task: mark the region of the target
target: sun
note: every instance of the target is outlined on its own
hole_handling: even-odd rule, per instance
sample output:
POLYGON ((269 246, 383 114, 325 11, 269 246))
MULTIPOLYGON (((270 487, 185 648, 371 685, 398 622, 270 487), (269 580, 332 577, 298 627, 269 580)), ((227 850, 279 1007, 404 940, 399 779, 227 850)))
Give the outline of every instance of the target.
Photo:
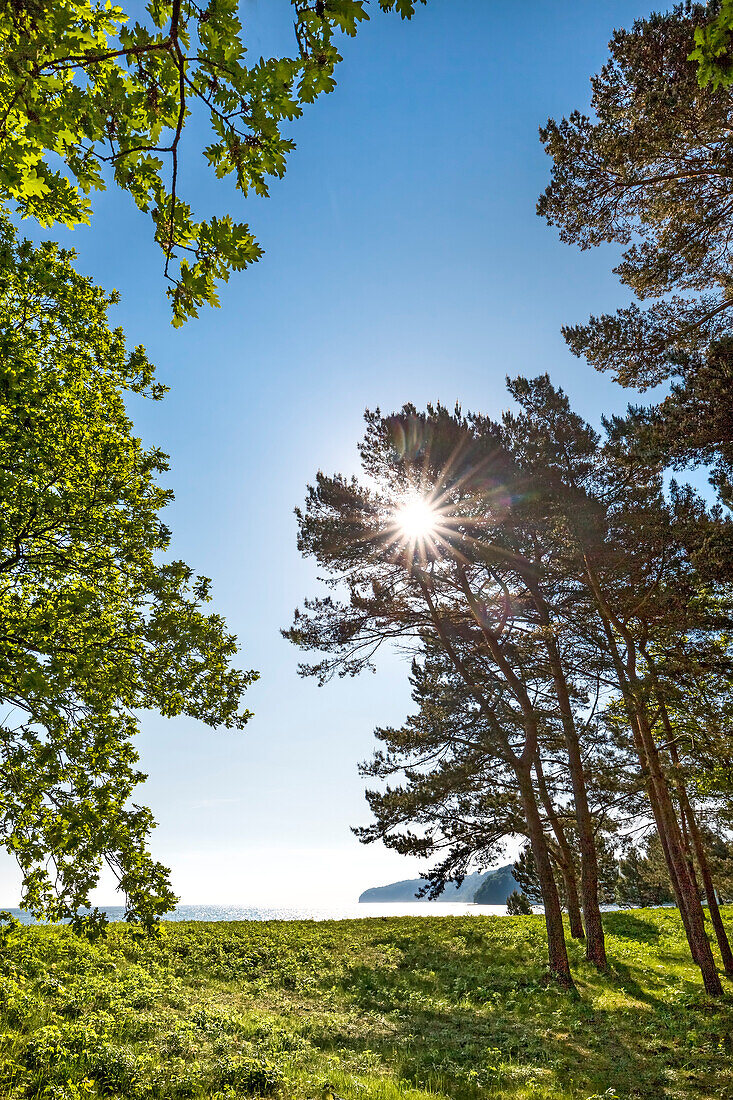
POLYGON ((438 522, 438 513, 436 509, 424 496, 412 496, 395 510, 394 517, 397 528, 405 540, 412 543, 425 542, 433 538, 436 534, 438 522))

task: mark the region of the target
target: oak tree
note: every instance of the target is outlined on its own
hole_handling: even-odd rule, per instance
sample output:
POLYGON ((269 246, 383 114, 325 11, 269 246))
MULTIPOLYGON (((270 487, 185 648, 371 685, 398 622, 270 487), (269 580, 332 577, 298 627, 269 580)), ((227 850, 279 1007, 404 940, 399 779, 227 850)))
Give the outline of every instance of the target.
MULTIPOLYGON (((44 227, 59 223, 71 227, 88 222, 93 211, 89 195, 114 180, 152 220, 155 240, 162 250, 174 324, 179 325, 206 303, 217 304, 217 284, 261 257, 262 250, 248 226, 227 215, 199 220, 181 190, 184 148, 194 145, 218 180, 231 176, 238 192, 268 195, 268 179, 284 175, 288 155, 294 148, 289 125, 302 114, 304 106, 335 87, 339 33, 355 36, 359 23, 369 18, 365 0, 292 0, 295 30, 293 55, 249 60, 237 1, 150 0, 135 18, 111 0, 33 0, 27 4, 4 0, 0 6, 0 201, 12 204, 22 217, 35 217, 44 227), (209 126, 204 144, 196 135, 209 126)), ((411 18, 418 0, 379 0, 379 8, 411 18)))
POLYGON ((86 905, 104 862, 112 869, 125 895, 128 919, 149 923, 174 903, 166 871, 147 850, 152 814, 131 799, 142 778, 133 739, 145 709, 171 717, 183 714, 214 727, 241 728, 250 716, 242 706, 242 693, 257 674, 232 667, 237 644, 220 616, 204 611, 211 585, 183 562, 163 560, 171 536, 160 515, 172 496, 158 481, 167 468, 166 455, 135 438, 125 404, 128 395, 163 396, 143 348, 127 351, 121 330, 109 328, 106 309, 115 300, 73 270, 73 255, 48 242, 37 247, 17 239, 7 220, 0 223, 0 698, 4 710, 0 732, 0 843, 16 857, 23 874, 25 907, 52 920, 75 915, 86 905))

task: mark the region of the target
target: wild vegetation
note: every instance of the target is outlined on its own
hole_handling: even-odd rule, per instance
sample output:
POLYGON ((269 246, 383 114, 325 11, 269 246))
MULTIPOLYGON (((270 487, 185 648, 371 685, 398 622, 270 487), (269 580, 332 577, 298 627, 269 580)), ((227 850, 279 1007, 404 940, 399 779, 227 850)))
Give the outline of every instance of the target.
POLYGON ((8 1099, 78 1100, 117 1096, 141 1100, 269 1096, 308 1100, 337 1096, 349 1100, 418 1100, 422 1098, 544 1100, 671 1098, 678 1100, 729 1100, 733 1095, 733 1008, 701 996, 676 910, 609 913, 604 919, 610 971, 604 976, 584 961, 577 943, 569 945, 580 998, 572 998, 545 982, 545 931, 541 917, 392 918, 341 922, 163 923, 156 937, 141 937, 122 925, 111 925, 105 937, 89 944, 66 928, 27 927, 11 932, 0 950, 0 1095, 8 1099))
MULTIPOLYGON (((133 741, 141 708, 240 729, 250 717, 240 698, 256 674, 234 667, 236 644, 220 617, 203 613, 210 584, 182 562, 160 563, 170 534, 158 515, 171 496, 157 484, 167 459, 135 438, 124 401, 128 393, 162 397, 142 348, 131 352, 106 319, 111 297, 75 273, 72 253, 18 241, 4 213, 0 217, 0 684, 0 840, 24 871, 24 902, 35 914, 72 920, 72 927, 2 930, 3 1087, 9 1096, 79 1100, 83 1097, 367 1096, 733 1097, 730 1000, 733 954, 722 908, 733 819, 733 408, 731 146, 733 7, 727 2, 681 5, 614 33, 607 62, 593 80, 592 117, 576 111, 540 131, 553 166, 538 212, 581 249, 611 242, 626 249, 615 272, 635 297, 630 306, 563 329, 571 350, 628 387, 669 386, 663 401, 589 424, 546 374, 509 379, 508 412, 497 418, 436 405, 367 412, 361 478, 319 473, 298 513, 300 551, 316 560, 326 593, 303 602, 285 636, 308 655, 300 671, 323 682, 369 669, 382 646, 410 647, 414 710, 401 725, 377 729, 378 750, 364 766, 373 821, 359 837, 432 862, 431 889, 495 861, 509 838, 524 838, 513 913, 541 900, 544 917, 307 925, 159 926, 156 919, 174 903, 167 872, 147 850, 152 814, 130 800, 141 777, 133 741), (103 914, 82 915, 104 861, 116 872, 133 928, 105 928, 103 914), (622 900, 675 901, 676 910, 601 915, 620 851, 622 900), (707 469, 711 489, 703 496, 669 478, 694 466, 707 469)), ((290 122, 334 83, 338 33, 353 35, 367 15, 366 0, 294 0, 294 54, 249 65, 235 0, 149 2, 134 25, 110 2, 0 4, 0 200, 11 213, 69 227, 90 219, 90 192, 114 181, 152 218, 177 325, 217 298, 217 284, 261 255, 248 226, 226 216, 198 221, 179 191, 179 169, 192 111, 209 122, 213 142, 200 150, 214 173, 260 195, 286 169, 290 122)), ((379 0, 378 8, 412 17, 413 0, 379 0)))

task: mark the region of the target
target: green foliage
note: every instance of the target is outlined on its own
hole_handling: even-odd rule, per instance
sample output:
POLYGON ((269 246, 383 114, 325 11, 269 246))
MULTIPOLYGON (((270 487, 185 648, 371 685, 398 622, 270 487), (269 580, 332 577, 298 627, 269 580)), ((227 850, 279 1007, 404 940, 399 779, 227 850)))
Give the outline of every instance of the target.
POLYGON ((521 850, 513 866, 513 876, 520 888, 523 897, 527 898, 530 903, 540 904, 542 900, 541 892, 534 857, 530 846, 526 845, 521 850))
MULTIPOLYGON (((141 778, 132 741, 142 709, 156 709, 169 718, 183 713, 215 727, 241 728, 250 714, 241 708, 241 695, 255 674, 230 667, 237 646, 220 616, 203 612, 210 584, 181 561, 160 562, 171 537, 159 514, 172 497, 156 480, 167 468, 166 456, 135 438, 125 407, 126 394, 163 395, 142 347, 128 353, 121 331, 108 328, 107 307, 114 300, 72 269, 72 255, 50 244, 17 243, 7 220, 0 222, 0 694, 4 713, 0 734, 0 841, 17 859, 23 873, 25 906, 52 919, 75 915, 87 902, 103 861, 112 868, 127 899, 129 919, 149 921, 173 904, 166 869, 151 859, 145 842, 153 823, 150 812, 130 800, 141 778)), ((104 918, 94 912, 86 923, 99 932, 104 918)))
MULTIPOLYGON (((600 834, 596 836, 597 863, 599 878, 599 900, 603 905, 616 902, 616 885, 618 877, 618 863, 612 846, 604 835, 600 834)), ((521 850, 512 868, 513 879, 519 884, 522 894, 534 904, 540 904, 542 900, 540 884, 531 847, 526 845, 521 850)), ((564 878, 556 866, 556 877, 561 904, 566 910, 568 902, 564 878)), ((573 852, 577 853, 578 844, 572 821, 568 821, 566 827, 571 839, 573 852)), ((576 878, 580 877, 580 860, 578 858, 575 868, 576 878)), ((637 809, 637 813, 643 814, 644 810, 637 809)))
POLYGON ((507 913, 510 916, 532 915, 532 907, 530 902, 524 893, 521 893, 515 889, 506 899, 507 913))
MULTIPOLYGON (((367 788, 366 797, 374 823, 353 830, 363 843, 380 842, 397 851, 423 860, 439 855, 439 861, 430 868, 427 893, 432 897, 440 896, 447 881, 465 876, 472 865, 493 863, 502 850, 503 841, 511 835, 522 835, 526 827, 514 777, 495 745, 495 741, 475 710, 473 701, 440 652, 439 647, 425 638, 425 652, 413 661, 410 679, 415 710, 400 729, 379 727, 375 732, 379 747, 371 760, 361 765, 361 774, 382 780, 377 788, 367 788)), ((480 904, 500 904, 513 884, 509 870, 504 869, 496 883, 490 873, 474 893, 473 901, 480 904)), ((503 713, 507 727, 514 716, 503 713)))
MULTIPOLYGON (((692 2, 635 22, 630 30, 616 30, 609 44, 609 58, 592 82, 592 115, 577 110, 559 121, 549 120, 540 135, 553 162, 551 183, 539 200, 538 212, 559 229, 561 238, 584 249, 611 241, 625 248, 615 272, 637 299, 614 313, 591 317, 586 323, 567 325, 563 331, 570 348, 600 370, 612 370, 623 385, 645 388, 678 373, 681 358, 703 352, 709 342, 727 335, 730 327, 731 221, 727 167, 731 152, 730 97, 726 89, 699 88, 697 69, 690 57, 695 38, 709 33, 710 7, 692 2)), ((725 4, 720 18, 730 18, 731 4, 725 4)))
POLYGON ((721 832, 715 833, 707 831, 703 834, 715 887, 721 900, 728 903, 733 899, 733 842, 723 836, 721 832))
POLYGON ((474 893, 473 900, 474 904, 501 904, 502 895, 506 897, 506 890, 514 887, 514 879, 511 866, 508 865, 487 873, 474 893))
POLYGON ((723 502, 733 506, 733 338, 727 337, 712 342, 701 354, 680 357, 678 365, 678 382, 674 383, 668 396, 656 406, 634 410, 637 422, 638 444, 661 462, 678 469, 707 467, 710 481, 723 502))
MULTIPOLYGON (((0 10, 0 198, 46 226, 88 224, 92 210, 90 192, 103 189, 111 177, 153 221, 155 239, 163 252, 175 325, 179 325, 205 303, 218 304, 217 283, 260 258, 262 251, 247 225, 236 222, 228 215, 199 222, 180 193, 181 159, 188 120, 198 113, 209 120, 211 142, 199 150, 218 179, 231 177, 241 194, 268 195, 268 178, 282 177, 294 142, 285 131, 306 105, 335 86, 334 71, 341 58, 334 40, 338 32, 354 37, 360 22, 368 18, 365 0, 293 0, 297 49, 292 57, 261 58, 248 66, 237 0, 213 0, 203 8, 189 0, 151 0, 135 19, 110 0, 38 0, 21 4, 3 0, 0 10)), ((411 18, 418 0, 379 0, 380 8, 411 18)))
POLYGON ((695 47, 689 59, 698 62, 698 82, 703 87, 709 87, 713 90, 730 85, 733 80, 733 67, 731 63, 731 56, 733 44, 733 0, 720 0, 717 11, 708 23, 696 28, 694 37, 695 47))
POLYGON ((619 861, 619 875, 616 890, 618 903, 622 906, 633 908, 642 908, 667 904, 674 904, 675 898, 669 877, 660 840, 658 834, 652 833, 640 846, 630 848, 619 861))
POLYGON ((568 998, 545 984, 544 931, 541 917, 423 917, 334 922, 162 923, 158 937, 139 939, 122 925, 110 925, 106 938, 91 945, 64 928, 20 927, 0 952, 0 1088, 6 1100, 98 1100, 109 1095, 132 1100, 225 1100, 265 1094, 300 1100, 336 1095, 347 1100, 578 1100, 615 1094, 626 1099, 673 1095, 681 1100, 731 1100, 733 1077, 729 1038, 733 1011, 727 999, 713 1007, 699 992, 676 910, 606 913, 610 975, 583 964, 578 944, 570 945, 581 999, 568 998))

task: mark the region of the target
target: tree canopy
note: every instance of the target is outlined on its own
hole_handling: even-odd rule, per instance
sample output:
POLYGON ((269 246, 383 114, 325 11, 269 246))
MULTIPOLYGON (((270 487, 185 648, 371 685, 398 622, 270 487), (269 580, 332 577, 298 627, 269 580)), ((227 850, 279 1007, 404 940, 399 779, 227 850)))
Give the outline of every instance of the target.
POLYGON ((250 716, 240 698, 257 674, 231 667, 237 644, 219 615, 204 612, 211 585, 181 561, 161 561, 171 535, 159 515, 172 496, 158 481, 167 468, 166 455, 135 438, 125 406, 125 394, 163 396, 142 347, 128 353, 122 333, 109 327, 106 310, 113 299, 73 270, 73 255, 49 243, 33 248, 1 220, 0 237, 0 696, 5 712, 0 730, 0 842, 16 856, 24 876, 24 905, 36 914, 56 918, 73 915, 86 903, 104 861, 112 868, 126 896, 129 919, 149 921, 173 904, 166 870, 150 858, 145 840, 153 824, 150 812, 129 800, 141 779, 133 740, 143 710, 156 710, 168 717, 183 714, 212 726, 240 729, 250 716))
POLYGON ((550 118, 539 134, 552 161, 551 182, 538 202, 538 212, 559 229, 561 239, 586 248, 609 242, 626 248, 615 272, 637 299, 614 313, 591 317, 587 323, 567 325, 563 331, 570 348, 600 370, 613 370, 621 384, 644 389, 678 372, 680 358, 704 352, 710 342, 729 334, 732 299, 730 165, 733 154, 730 123, 733 101, 729 87, 700 87, 696 63, 690 57, 696 35, 706 28, 711 10, 704 4, 678 4, 672 11, 637 20, 630 30, 616 30, 609 44, 609 59, 592 81, 591 116, 577 110, 558 122, 550 118))
MULTIPOLYGON (((247 225, 227 215, 199 221, 181 193, 182 157, 194 114, 208 122, 211 141, 198 150, 218 179, 232 176, 238 192, 268 195, 268 178, 282 176, 294 145, 288 126, 312 100, 335 87, 334 71, 341 58, 335 41, 339 32, 353 37, 360 22, 368 19, 367 0, 292 0, 295 28, 294 55, 247 62, 247 49, 236 0, 214 0, 203 6, 189 0, 151 0, 135 19, 110 0, 38 0, 21 4, 6 0, 0 6, 0 199, 48 227, 58 222, 71 227, 89 221, 92 210, 89 194, 113 179, 153 221, 155 239, 162 251, 175 325, 196 314, 203 303, 217 304, 217 283, 258 259, 263 252, 247 225)), ((411 18, 418 0, 379 0, 379 8, 411 18)))
MULTIPOLYGON (((656 825, 693 954, 710 994, 722 991, 705 931, 693 861, 700 863, 712 914, 715 898, 698 829, 699 792, 689 792, 668 713, 678 695, 669 682, 666 662, 711 645, 732 622, 730 581, 719 579, 706 543, 729 539, 733 524, 687 489, 674 487, 666 499, 662 465, 637 444, 637 417, 610 418, 599 433, 574 412, 565 394, 541 376, 509 382, 518 408, 495 422, 482 415, 408 406, 391 416, 369 411, 360 448, 364 478, 319 475, 298 515, 300 550, 314 557, 333 594, 305 601, 286 637, 315 656, 301 671, 324 680, 370 668, 376 651, 390 643, 414 648, 413 700, 418 707, 402 728, 377 730, 382 746, 366 771, 391 785, 367 794, 376 821, 359 835, 411 854, 441 856, 432 881, 465 874, 472 860, 485 863, 508 835, 525 835, 530 843, 547 922, 551 969, 567 984, 556 919, 562 892, 572 919, 581 893, 588 959, 604 966, 601 920, 594 928, 602 888, 598 852, 630 813, 647 828, 656 825), (624 735, 601 712, 614 707, 624 735)), ((709 671, 719 692, 731 684, 725 661, 709 671)), ((724 927, 714 924, 728 969, 733 963, 724 927)))

